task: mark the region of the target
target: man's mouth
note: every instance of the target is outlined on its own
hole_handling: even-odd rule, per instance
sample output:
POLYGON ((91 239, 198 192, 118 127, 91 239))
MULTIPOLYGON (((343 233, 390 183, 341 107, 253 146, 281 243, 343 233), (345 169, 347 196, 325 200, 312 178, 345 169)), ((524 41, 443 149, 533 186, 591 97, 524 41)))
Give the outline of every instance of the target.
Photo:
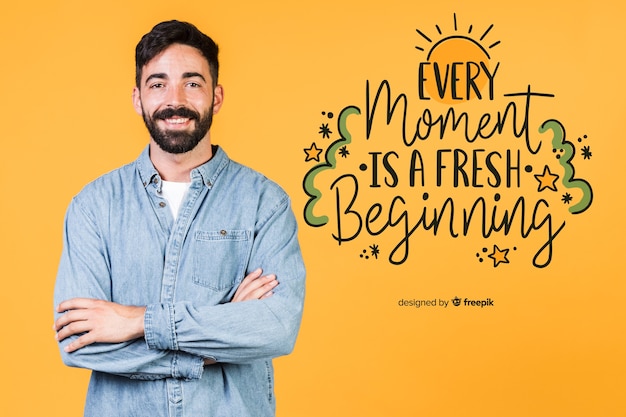
POLYGON ((167 108, 159 111, 154 114, 154 119, 163 121, 166 125, 174 128, 179 127, 184 127, 188 126, 191 121, 198 119, 199 115, 192 110, 184 107, 179 108, 167 108))
POLYGON ((168 119, 164 119, 166 123, 171 124, 177 125, 181 125, 186 123, 191 119, 187 118, 166 118, 168 119))

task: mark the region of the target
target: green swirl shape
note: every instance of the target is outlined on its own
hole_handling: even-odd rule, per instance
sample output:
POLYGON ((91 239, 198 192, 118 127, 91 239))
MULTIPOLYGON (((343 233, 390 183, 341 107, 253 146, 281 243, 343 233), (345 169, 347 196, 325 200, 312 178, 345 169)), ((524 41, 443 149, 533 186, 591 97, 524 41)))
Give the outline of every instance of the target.
POLYGON ((578 188, 583 192, 583 196, 579 202, 569 208, 570 213, 575 214, 580 214, 589 208, 593 199, 593 194, 591 186, 586 180, 574 178, 575 170, 571 162, 574 156, 575 148, 571 142, 565 140, 565 127, 557 120, 551 119, 544 122, 539 128, 539 132, 543 133, 548 130, 552 130, 554 135, 552 141, 552 147, 555 149, 563 149, 563 155, 559 158, 559 162, 564 170, 564 175, 561 183, 567 188, 578 188))
POLYGON ((338 130, 341 138, 331 144, 328 148, 325 154, 324 161, 316 165, 310 170, 306 174, 303 181, 303 188, 306 194, 310 197, 304 208, 304 219, 309 226, 320 227, 328 223, 328 216, 315 216, 313 213, 314 206, 319 201, 322 196, 321 191, 315 187, 314 182, 316 176, 324 170, 336 168, 337 164, 336 154, 339 148, 350 143, 352 139, 351 135, 346 126, 347 117, 353 114, 360 114, 360 109, 354 106, 348 106, 343 109, 340 114, 338 120, 338 130))

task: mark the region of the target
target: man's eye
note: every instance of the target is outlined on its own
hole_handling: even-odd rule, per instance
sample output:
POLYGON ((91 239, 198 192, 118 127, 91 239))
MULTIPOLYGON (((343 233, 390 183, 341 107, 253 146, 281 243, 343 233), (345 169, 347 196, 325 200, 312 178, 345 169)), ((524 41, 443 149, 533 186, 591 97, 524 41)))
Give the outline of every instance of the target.
POLYGON ((162 83, 153 83, 155 84, 151 84, 149 88, 154 89, 162 88, 165 85, 162 83))
POLYGON ((201 86, 199 85, 201 84, 199 84, 195 82, 191 82, 187 84, 189 85, 188 86, 196 88, 201 86))

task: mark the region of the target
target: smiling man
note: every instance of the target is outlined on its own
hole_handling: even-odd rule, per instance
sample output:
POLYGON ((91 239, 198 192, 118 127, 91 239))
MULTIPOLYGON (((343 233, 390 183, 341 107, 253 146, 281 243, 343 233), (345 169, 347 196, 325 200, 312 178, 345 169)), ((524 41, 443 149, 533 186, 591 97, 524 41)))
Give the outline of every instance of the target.
POLYGON ((217 45, 190 23, 171 21, 160 23, 141 39, 136 49, 136 86, 133 91, 133 107, 144 119, 151 141, 137 160, 89 183, 72 201, 66 214, 63 250, 55 288, 55 331, 65 365, 92 369, 85 408, 85 416, 256 416, 275 416, 275 403, 272 358, 292 352, 300 325, 303 305, 305 272, 297 237, 297 227, 288 196, 279 186, 258 173, 229 159, 223 149, 211 143, 210 130, 213 117, 222 107, 224 92, 218 81, 217 45))

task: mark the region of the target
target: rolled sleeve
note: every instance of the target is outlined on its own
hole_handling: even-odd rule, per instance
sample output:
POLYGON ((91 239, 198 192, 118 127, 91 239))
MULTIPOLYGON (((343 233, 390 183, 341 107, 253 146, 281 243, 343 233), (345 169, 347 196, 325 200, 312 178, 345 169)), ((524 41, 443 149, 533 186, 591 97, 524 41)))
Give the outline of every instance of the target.
POLYGON ((146 342, 149 349, 172 350, 178 350, 178 345, 176 337, 174 305, 164 304, 153 304, 147 306, 144 317, 145 337, 146 342))
POLYGON ((177 352, 173 354, 172 367, 172 377, 188 380, 200 379, 203 373, 204 367, 203 359, 195 355, 184 353, 186 352, 177 352))

